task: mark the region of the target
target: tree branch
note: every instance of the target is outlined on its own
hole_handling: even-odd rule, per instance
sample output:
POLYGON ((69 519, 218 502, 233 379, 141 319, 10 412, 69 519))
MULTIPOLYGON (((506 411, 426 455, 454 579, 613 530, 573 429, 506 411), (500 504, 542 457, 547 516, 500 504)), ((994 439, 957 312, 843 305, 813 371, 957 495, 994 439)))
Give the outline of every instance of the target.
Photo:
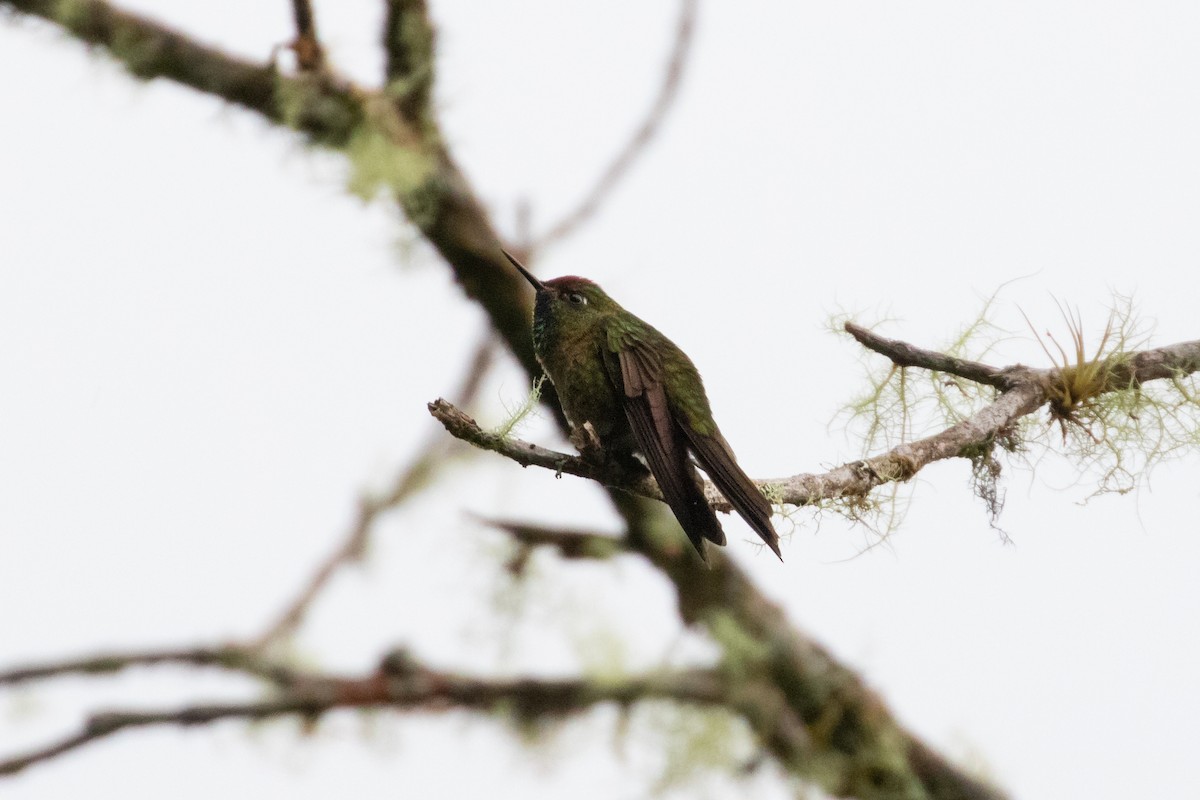
POLYGON ((198 648, 105 654, 84 658, 16 668, 0 672, 0 686, 13 686, 25 683, 74 674, 94 675, 111 674, 133 666, 145 666, 172 664, 202 667, 216 667, 257 677, 282 687, 294 684, 298 676, 291 668, 256 655, 246 649, 237 647, 198 648))
POLYGON ((433 29, 428 20, 428 11, 424 0, 386 0, 386 9, 382 40, 385 53, 385 77, 390 95, 396 99, 403 116, 411 122, 417 122, 430 113, 432 92, 435 73, 433 29))
POLYGON ((662 495, 655 481, 650 476, 633 476, 616 463, 604 464, 586 460, 578 456, 551 450, 529 442, 483 430, 474 419, 444 399, 440 398, 427 404, 428 410, 452 435, 481 449, 498 453, 524 466, 536 466, 593 480, 606 486, 661 501, 662 495))
POLYGON ((692 554, 680 548, 661 548, 650 538, 630 538, 637 551, 668 577, 676 588, 679 615, 686 624, 703 626, 736 664, 738 675, 762 675, 776 693, 766 704, 777 711, 764 718, 755 714, 756 708, 738 709, 779 763, 790 771, 814 781, 834 796, 868 798, 928 798, 932 800, 1001 800, 1006 795, 950 763, 899 724, 887 708, 854 671, 839 663, 828 651, 798 631, 778 606, 765 597, 734 561, 721 550, 710 550, 707 569, 697 569, 692 554), (779 728, 788 729, 790 716, 805 730, 813 746, 797 751, 796 736, 778 736, 779 728))
POLYGON ((1162 379, 1172 380, 1200 371, 1200 339, 1143 351, 1132 355, 1128 361, 1115 364, 1110 372, 1108 386, 1108 391, 1116 391, 1140 385, 1150 381, 1162 379))
POLYGON ((70 4, 53 0, 0 0, 0 4, 54 22, 83 42, 102 47, 134 76, 142 79, 165 78, 258 113, 276 123, 292 127, 312 137, 315 142, 343 147, 362 120, 362 110, 349 82, 282 76, 271 63, 253 63, 202 43, 146 17, 121 10, 102 0, 73 0, 70 4))
POLYGON ((698 0, 681 0, 680 12, 673 46, 658 93, 646 117, 633 133, 629 140, 578 205, 537 239, 529 250, 537 250, 564 238, 593 216, 607 197, 625 176, 659 131, 666 116, 676 100, 688 62, 698 9, 698 0))
MULTIPOLYGON (((898 366, 917 366, 958 375, 987 384, 1007 387, 997 399, 961 422, 931 436, 900 445, 878 456, 841 465, 822 474, 797 474, 786 478, 754 481, 774 502, 801 506, 844 497, 861 497, 882 484, 907 480, 931 463, 973 452, 1002 436, 1015 422, 1048 402, 1047 388, 1061 378, 1061 369, 1034 369, 1017 365, 1003 370, 939 354, 872 334, 861 327, 848 324, 846 329, 867 346, 894 359, 898 366)), ((525 441, 482 431, 473 419, 442 399, 429 403, 430 412, 452 435, 485 450, 499 453, 524 466, 537 466, 594 480, 610 488, 661 501, 661 492, 651 476, 628 474, 615 465, 599 464, 574 455, 553 451, 525 441)), ((1109 378, 1106 391, 1117 391, 1152 380, 1173 378, 1200 371, 1200 340, 1138 352, 1117 364, 1109 378)), ((728 512, 731 508, 710 481, 705 483, 705 494, 715 509, 728 512)))
MULTIPOLYGON (((166 78, 258 113, 275 123, 296 129, 321 145, 362 152, 362 158, 383 158, 396 172, 388 177, 398 204, 451 266, 465 293, 485 310, 494 327, 531 377, 540 374, 529 337, 530 295, 527 282, 512 270, 500 251, 501 243, 480 203, 443 144, 445 140, 430 113, 417 113, 421 125, 415 127, 388 94, 362 87, 326 71, 318 75, 286 76, 269 63, 253 63, 197 42, 183 34, 143 16, 122 11, 103 0, 0 0, 1 5, 54 22, 85 43, 101 46, 135 76, 143 79, 166 78), (381 142, 389 152, 377 153, 374 146, 381 142)), ((432 42, 432 28, 421 2, 404 2, 406 28, 432 42)), ((552 391, 546 401, 553 405, 552 391)))
POLYGON ((297 36, 290 46, 297 56, 297 62, 301 69, 309 71, 321 70, 324 66, 325 58, 317 33, 314 14, 309 0, 292 0, 293 15, 297 32, 297 36))
POLYGON ((1012 388, 1013 382, 1003 370, 978 362, 971 361, 920 348, 902 341, 883 337, 868 329, 847 321, 843 328, 863 346, 888 358, 899 367, 918 367, 933 371, 951 374, 979 383, 1005 390, 1012 388))
MULTIPOLYGON (((24 754, 0 760, 0 776, 15 773, 126 729, 162 725, 193 726, 229 719, 257 720, 298 714, 313 720, 334 709, 389 708, 406 711, 439 711, 455 708, 491 713, 504 708, 524 721, 580 713, 602 703, 630 704, 651 699, 719 707, 728 703, 729 691, 718 673, 707 670, 686 670, 644 677, 605 681, 529 679, 505 680, 482 679, 428 669, 405 654, 387 657, 378 671, 360 679, 314 674, 292 677, 273 697, 256 702, 199 704, 161 710, 111 711, 91 714, 79 731, 24 754)), ((97 669, 79 669, 80 665, 128 665, 172 662, 208 665, 219 650, 95 657, 37 668, 40 677, 97 669)), ((241 653, 250 664, 254 657, 241 653)))
POLYGON ((541 546, 553 547, 565 559, 607 559, 627 550, 627 543, 622 539, 614 536, 585 531, 554 528, 513 521, 494 520, 481 517, 476 517, 483 524, 506 533, 519 544, 529 548, 541 546))

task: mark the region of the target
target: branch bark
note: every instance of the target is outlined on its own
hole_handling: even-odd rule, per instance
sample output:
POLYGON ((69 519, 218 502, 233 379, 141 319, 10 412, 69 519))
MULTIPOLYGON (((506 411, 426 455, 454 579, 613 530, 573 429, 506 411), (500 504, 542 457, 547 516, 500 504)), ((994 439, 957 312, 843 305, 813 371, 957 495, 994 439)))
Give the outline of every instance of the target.
POLYGON ((518 544, 528 548, 546 546, 554 549, 565 559, 590 559, 603 560, 627 551, 627 545, 624 539, 589 531, 567 530, 512 521, 494 520, 479 517, 483 524, 506 533, 518 544))
MULTIPOLYGON (((826 472, 754 481, 773 502, 800 506, 847 497, 862 497, 883 484, 908 480, 930 463, 971 453, 989 445, 1021 419, 1049 402, 1048 388, 1061 379, 1062 369, 1035 369, 1017 365, 1002 369, 959 359, 879 336, 851 323, 846 330, 866 346, 889 357, 897 366, 918 367, 957 375, 1003 390, 996 400, 963 421, 936 434, 898 446, 880 455, 844 464, 826 472)), ((575 455, 550 450, 528 442, 483 431, 473 419, 440 398, 428 405, 431 414, 455 437, 504 456, 524 466, 536 466, 597 481, 605 486, 655 500, 662 500, 662 493, 651 476, 631 475, 612 465, 596 463, 575 455)), ((1108 378, 1105 391, 1121 391, 1153 380, 1172 379, 1200 371, 1200 339, 1138 352, 1117 363, 1108 378)), ((705 494, 714 508, 728 513, 730 507, 710 481, 705 484, 705 494)))
POLYGON ((324 66, 325 60, 324 53, 317 34, 315 18, 310 0, 292 0, 293 14, 297 35, 291 46, 295 53, 299 67, 304 70, 321 70, 324 66))
POLYGON ((902 341, 883 337, 869 329, 847 321, 843 328, 863 346, 888 358, 898 367, 918 367, 937 372, 949 373, 982 384, 992 386, 1003 391, 1014 387, 1014 381, 1005 371, 989 365, 959 358, 935 351, 923 349, 902 341))
POLYGON ((11 775, 127 729, 160 725, 193 726, 229 719, 259 720, 296 714, 312 721, 335 709, 388 708, 411 712, 430 712, 458 708, 489 714, 509 713, 524 721, 559 717, 582 712, 602 703, 628 704, 654 699, 721 708, 729 704, 731 689, 718 671, 698 669, 605 681, 532 679, 494 680, 435 670, 421 664, 404 651, 387 656, 376 672, 357 679, 318 673, 298 673, 241 649, 222 648, 150 653, 112 654, 14 670, 0 675, 0 684, 24 682, 72 673, 114 672, 127 666, 172 663, 223 667, 272 680, 276 687, 275 695, 256 702, 201 704, 154 710, 115 710, 91 714, 79 730, 23 754, 0 760, 0 776, 11 775), (274 679, 286 673, 287 680, 274 679))
POLYGON ((288 686, 296 682, 296 672, 285 665, 262 658, 243 648, 233 647, 221 647, 112 653, 45 664, 14 668, 0 672, 0 686, 12 686, 71 675, 99 675, 112 674, 134 666, 153 666, 171 664, 198 667, 214 667, 257 677, 279 686, 288 686))

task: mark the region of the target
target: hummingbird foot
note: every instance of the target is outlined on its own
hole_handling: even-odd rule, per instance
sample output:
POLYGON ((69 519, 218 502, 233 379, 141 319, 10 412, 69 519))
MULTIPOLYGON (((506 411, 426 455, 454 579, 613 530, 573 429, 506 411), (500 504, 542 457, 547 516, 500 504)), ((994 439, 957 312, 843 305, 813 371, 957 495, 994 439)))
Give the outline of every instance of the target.
POLYGON ((607 462, 606 452, 591 422, 589 421, 580 426, 573 427, 569 436, 571 442, 586 461, 599 464, 607 462))
POLYGON ((632 452, 616 448, 605 447, 591 422, 586 422, 582 425, 573 427, 569 436, 570 441, 580 454, 582 459, 590 463, 601 466, 608 470, 613 470, 628 479, 634 480, 642 478, 651 473, 643 461, 632 452))

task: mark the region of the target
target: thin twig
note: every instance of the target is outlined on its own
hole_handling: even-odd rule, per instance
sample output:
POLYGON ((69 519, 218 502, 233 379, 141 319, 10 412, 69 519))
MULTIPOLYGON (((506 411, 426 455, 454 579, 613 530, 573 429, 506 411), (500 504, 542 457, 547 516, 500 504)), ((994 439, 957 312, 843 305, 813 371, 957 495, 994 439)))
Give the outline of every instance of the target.
POLYGON ((979 383, 992 386, 1004 390, 1012 387, 1013 381, 1005 371, 989 365, 955 357, 943 353, 923 349, 902 341, 883 337, 866 328, 847 321, 843 328, 863 346, 887 357, 900 367, 918 367, 933 371, 951 374, 979 383))
POLYGON ((483 430, 473 418, 444 399, 440 398, 428 404, 429 411, 452 435, 481 449, 498 453, 524 466, 536 466, 597 481, 605 485, 661 501, 662 495, 655 481, 647 476, 632 476, 615 463, 602 463, 586 460, 578 456, 551 450, 529 442, 483 430))
POLYGON ((432 112, 430 99, 435 77, 434 34, 425 0, 387 0, 381 39, 385 55, 385 78, 389 95, 394 99, 401 114, 416 124, 432 112))
MULTIPOLYGON (((294 632, 299 626, 308 610, 332 577, 342 566, 361 560, 368 547, 368 540, 375 523, 382 514, 394 508, 431 483, 435 472, 452 462, 450 456, 454 449, 444 437, 434 430, 413 460, 397 473, 388 490, 379 496, 361 498, 355 520, 337 547, 318 564, 312 575, 271 625, 248 645, 252 650, 260 650, 294 632)), ((472 405, 494 359, 495 341, 489 330, 477 346, 456 396, 465 405, 472 405)))
POLYGON ((298 65, 302 70, 315 71, 323 68, 325 59, 324 52, 317 35, 315 19, 310 0, 292 0, 293 15, 297 32, 295 40, 291 44, 291 49, 295 52, 298 65))
POLYGON ((577 206, 535 240, 531 250, 541 249, 569 235, 596 212, 607 197, 623 178, 660 130, 664 119, 676 100, 687 67, 698 10, 698 0, 681 0, 680 10, 673 47, 656 97, 647 115, 618 154, 577 206))
POLYGON ((567 559, 607 559, 627 550, 627 542, 614 536, 587 531, 547 527, 520 522, 499 520, 476 517, 481 523, 506 533, 521 545, 528 547, 551 546, 567 559))
POLYGON ((0 684, 10 686, 62 676, 79 674, 94 675, 110 674, 135 666, 170 664, 205 667, 216 667, 259 677, 278 686, 288 686, 296 683, 297 675, 293 669, 256 655, 243 648, 229 646, 217 648, 195 648, 134 652, 108 653, 89 657, 14 668, 0 672, 0 684))

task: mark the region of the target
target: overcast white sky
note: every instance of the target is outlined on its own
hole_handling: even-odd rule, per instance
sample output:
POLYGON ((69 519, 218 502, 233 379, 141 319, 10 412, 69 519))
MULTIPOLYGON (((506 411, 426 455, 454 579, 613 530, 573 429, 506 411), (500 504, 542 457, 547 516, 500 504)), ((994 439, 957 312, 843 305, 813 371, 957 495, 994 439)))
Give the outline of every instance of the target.
MULTIPOLYGON (((345 193, 343 163, 216 101, 163 83, 137 84, 44 25, 0 21, 0 503, 0 666, 111 649, 217 642, 258 632, 342 533, 362 488, 381 486, 430 430, 424 402, 451 391, 484 322, 426 249, 399 258, 411 236, 386 204, 367 205, 345 193)), ((930 347, 949 341, 1003 282, 994 321, 1013 332, 994 360, 1043 360, 1018 311, 1057 327, 1054 296, 1078 307, 1091 335, 1099 334, 1113 291, 1133 295, 1158 344, 1196 338, 1200 226, 1200 6, 1187 2, 708 3, 702 7, 691 72, 662 136, 593 224, 538 263, 541 274, 584 273, 671 336, 702 368, 719 422, 753 476, 820 470, 859 454, 832 417, 864 385, 859 351, 824 328, 843 309, 867 322, 890 316, 889 333, 930 347)), ((804 629, 862 671, 903 721, 946 752, 993 775, 1018 798, 1186 797, 1200 730, 1197 457, 1166 464, 1142 492, 1079 504, 1093 488, 1051 453, 1032 472, 1014 464, 1006 471, 1005 545, 970 492, 967 464, 943 464, 920 473, 906 519, 884 545, 837 519, 796 512, 783 566, 748 543, 741 521, 728 521, 732 552, 804 629)), ((496 573, 500 539, 476 529, 463 510, 615 530, 616 520, 594 488, 483 456, 380 526, 368 568, 340 575, 297 641, 303 657, 332 668, 364 672, 397 643, 446 668, 556 673, 610 663, 646 669, 699 645, 679 638, 665 587, 638 564, 580 565, 538 560, 538 580, 514 593, 496 573)), ((534 758, 496 726, 457 717, 412 720, 333 718, 307 740, 289 723, 128 733, 5 781, 5 798, 287 796, 294 798, 432 796, 641 797, 656 767, 638 738, 614 755, 611 713, 572 725, 534 758)), ((441 27, 438 98, 451 147, 508 233, 523 199, 543 227, 582 193, 648 105, 669 45, 676 4, 430 1, 441 27)), ((251 695, 253 685, 170 670, 0 694, 0 753, 21 751, 70 729, 87 709, 251 695)), ((142 1, 135 6, 250 57, 262 58, 291 32, 287 2, 142 1)), ((332 59, 367 83, 379 72, 377 1, 316 3, 332 59)), ((497 422, 528 387, 507 363, 485 390, 483 419, 497 422)), ((769 774, 755 783, 755 796, 784 796, 769 774)), ((544 420, 525 433, 553 440, 544 420)))

